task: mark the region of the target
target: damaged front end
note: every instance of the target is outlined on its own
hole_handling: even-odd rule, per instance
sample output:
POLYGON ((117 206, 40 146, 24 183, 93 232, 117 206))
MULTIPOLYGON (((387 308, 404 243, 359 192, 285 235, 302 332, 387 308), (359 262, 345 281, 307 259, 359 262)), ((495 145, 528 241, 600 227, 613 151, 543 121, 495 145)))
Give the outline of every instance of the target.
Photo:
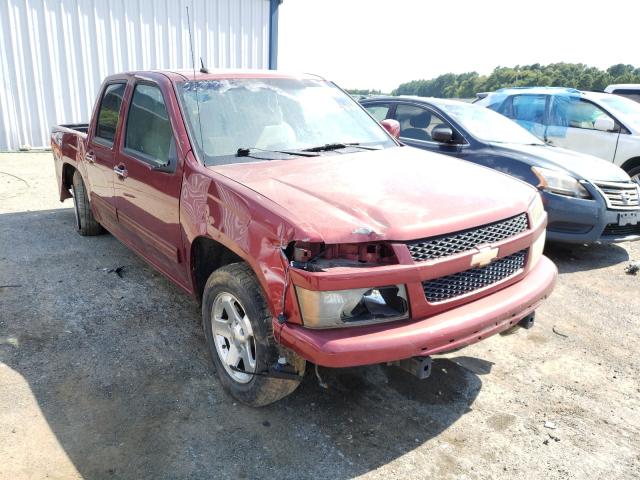
MULTIPOLYGON (((405 284, 382 284, 358 288, 327 290, 313 290, 295 284, 295 291, 302 322, 305 327, 315 329, 335 328, 366 325, 401 320, 409 318, 409 304, 405 284)), ((290 261, 289 268, 315 274, 331 271, 341 271, 366 268, 373 269, 398 263, 394 250, 390 245, 382 242, 325 245, 324 243, 291 242, 285 251, 285 255, 290 261)))

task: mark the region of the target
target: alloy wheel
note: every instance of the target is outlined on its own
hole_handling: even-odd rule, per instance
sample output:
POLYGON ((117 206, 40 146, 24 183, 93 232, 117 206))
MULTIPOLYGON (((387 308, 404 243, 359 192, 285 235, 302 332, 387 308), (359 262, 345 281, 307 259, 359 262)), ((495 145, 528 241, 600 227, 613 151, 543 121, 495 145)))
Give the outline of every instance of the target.
POLYGON ((256 352, 255 341, 250 321, 238 299, 232 294, 225 292, 220 292, 212 304, 211 327, 217 355, 225 369, 234 381, 243 384, 250 382, 256 369, 256 352))

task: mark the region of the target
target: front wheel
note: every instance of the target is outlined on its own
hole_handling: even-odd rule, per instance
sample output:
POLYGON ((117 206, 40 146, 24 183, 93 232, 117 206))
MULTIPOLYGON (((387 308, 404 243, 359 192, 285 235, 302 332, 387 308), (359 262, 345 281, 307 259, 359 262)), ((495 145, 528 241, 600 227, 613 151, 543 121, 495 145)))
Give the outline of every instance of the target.
POLYGON ((202 305, 203 325, 205 335, 214 366, 225 389, 234 397, 245 404, 256 407, 267 405, 281 399, 294 391, 300 383, 304 369, 304 360, 297 358, 295 362, 299 377, 290 379, 273 378, 265 375, 278 360, 279 354, 273 338, 272 329, 272 317, 254 273, 245 263, 234 263, 223 267, 212 273, 205 286, 202 305))

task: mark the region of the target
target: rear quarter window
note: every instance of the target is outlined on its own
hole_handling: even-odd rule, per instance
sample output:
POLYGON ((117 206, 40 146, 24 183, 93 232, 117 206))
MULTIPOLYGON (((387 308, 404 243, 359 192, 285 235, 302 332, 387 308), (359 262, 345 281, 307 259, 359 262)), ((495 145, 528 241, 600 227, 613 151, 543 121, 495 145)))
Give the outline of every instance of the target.
POLYGON ((96 127, 95 137, 101 139, 105 143, 113 144, 115 136, 122 100, 126 87, 125 83, 109 84, 105 90, 101 100, 96 127))

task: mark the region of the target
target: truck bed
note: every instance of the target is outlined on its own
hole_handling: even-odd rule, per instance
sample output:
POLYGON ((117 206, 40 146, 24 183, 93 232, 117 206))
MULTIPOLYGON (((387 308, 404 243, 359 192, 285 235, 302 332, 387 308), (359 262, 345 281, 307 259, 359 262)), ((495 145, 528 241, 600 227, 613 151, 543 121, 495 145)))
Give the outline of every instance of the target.
POLYGON ((89 124, 87 123, 79 123, 75 124, 66 124, 58 125, 53 128, 60 130, 66 129, 67 130, 72 130, 76 132, 85 134, 85 136, 88 132, 89 124))

